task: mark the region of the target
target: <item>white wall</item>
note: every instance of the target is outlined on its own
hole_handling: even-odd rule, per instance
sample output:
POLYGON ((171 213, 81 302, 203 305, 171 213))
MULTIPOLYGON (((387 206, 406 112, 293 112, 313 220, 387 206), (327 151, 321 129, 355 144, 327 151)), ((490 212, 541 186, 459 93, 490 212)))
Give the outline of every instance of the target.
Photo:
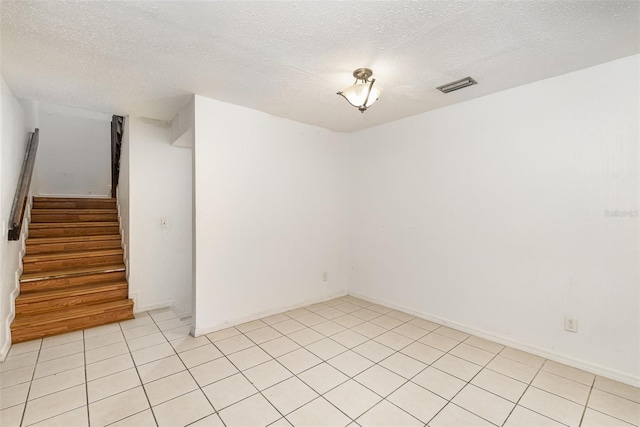
POLYGON ((38 186, 33 190, 41 195, 97 196, 110 197, 111 173, 111 115, 49 104, 39 103, 40 142, 37 166, 38 172, 38 186))
POLYGON ((346 292, 348 283, 348 148, 345 135, 268 115, 264 113, 202 97, 195 96, 194 198, 195 202, 195 334, 292 306, 346 292), (328 281, 322 282, 322 271, 328 272, 328 281))
POLYGON ((191 149, 172 147, 169 124, 135 117, 128 117, 128 147, 129 215, 128 221, 129 291, 136 303, 135 310, 140 311, 172 304, 178 314, 187 314, 191 312, 191 302, 192 196, 192 156, 191 149), (161 228, 161 218, 168 218, 169 228, 161 228))
POLYGON ((129 235, 130 226, 129 213, 130 200, 129 183, 129 174, 130 166, 129 162, 130 140, 129 117, 124 117, 123 130, 121 145, 119 176, 118 180, 117 197, 118 208, 122 245, 124 252, 125 265, 127 266, 127 274, 129 271, 129 244, 130 240, 129 235))
POLYGON ((354 134, 353 142, 353 276, 349 291, 475 330, 510 342, 636 384, 640 383, 640 301, 638 201, 639 89, 638 55, 494 94, 354 134), (565 313, 578 317, 578 334, 563 331, 565 313), (632 211, 633 217, 608 217, 605 212, 632 211))
POLYGON ((29 102, 20 103, 14 96, 0 77, 0 205, 0 214, 2 225, 2 235, 0 242, 0 361, 5 358, 10 345, 10 324, 13 319, 13 302, 18 293, 18 278, 21 272, 21 265, 20 252, 23 244, 22 239, 17 241, 8 241, 7 228, 9 223, 12 206, 28 141, 28 135, 36 125, 34 111, 29 102))

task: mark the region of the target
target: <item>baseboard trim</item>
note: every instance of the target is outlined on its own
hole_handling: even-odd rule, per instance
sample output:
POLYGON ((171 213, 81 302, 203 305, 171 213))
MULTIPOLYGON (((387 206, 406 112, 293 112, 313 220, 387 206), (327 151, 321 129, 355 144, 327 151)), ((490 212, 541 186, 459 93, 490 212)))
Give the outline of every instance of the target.
POLYGON ((349 295, 380 305, 410 314, 423 319, 446 326, 523 351, 560 363, 564 364, 598 375, 611 379, 636 387, 640 387, 640 377, 635 377, 620 371, 552 351, 517 341, 447 319, 423 313, 407 307, 368 297, 364 295, 349 291, 349 295))
POLYGON ((299 308, 316 303, 320 303, 347 295, 347 291, 342 291, 323 297, 304 301, 304 302, 291 305, 274 309, 267 310, 238 318, 219 324, 202 328, 197 328, 194 324, 191 329, 191 335, 196 337, 208 334, 220 330, 239 325, 248 322, 299 308))
POLYGON ((133 295, 129 296, 134 300, 134 314, 163 308, 169 308, 173 309, 174 301, 169 301, 152 304, 150 304, 143 306, 138 306, 136 300, 138 295, 133 295))

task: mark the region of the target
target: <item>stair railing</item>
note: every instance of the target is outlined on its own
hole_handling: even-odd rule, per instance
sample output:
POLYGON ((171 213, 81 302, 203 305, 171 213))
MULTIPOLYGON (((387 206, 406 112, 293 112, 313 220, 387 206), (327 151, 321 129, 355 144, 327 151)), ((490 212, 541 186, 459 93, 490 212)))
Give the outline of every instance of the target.
POLYGON ((111 170, 112 174, 111 197, 115 199, 119 179, 120 161, 121 146, 124 128, 124 117, 115 115, 113 115, 111 125, 111 170))
POLYGON ((29 139, 15 196, 13 202, 10 218, 8 237, 9 242, 19 240, 28 196, 34 167, 39 139, 39 129, 35 128, 34 132, 30 133, 29 139))

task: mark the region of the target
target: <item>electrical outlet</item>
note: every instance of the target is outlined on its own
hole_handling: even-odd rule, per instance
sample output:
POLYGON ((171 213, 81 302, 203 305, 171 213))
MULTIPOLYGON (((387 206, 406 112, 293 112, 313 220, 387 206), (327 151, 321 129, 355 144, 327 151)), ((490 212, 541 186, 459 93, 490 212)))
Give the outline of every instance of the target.
POLYGON ((566 331, 570 332, 577 333, 577 320, 575 317, 571 316, 565 316, 565 325, 564 327, 566 331))
POLYGON ((328 274, 325 270, 322 274, 322 278, 323 282, 329 281, 328 280, 328 274))

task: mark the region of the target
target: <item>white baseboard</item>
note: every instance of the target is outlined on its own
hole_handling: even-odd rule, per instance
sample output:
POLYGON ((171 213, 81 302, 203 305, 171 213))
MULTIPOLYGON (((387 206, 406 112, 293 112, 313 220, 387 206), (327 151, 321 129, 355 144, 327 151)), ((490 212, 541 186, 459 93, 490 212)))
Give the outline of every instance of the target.
POLYGON ((129 295, 134 301, 134 313, 139 313, 158 309, 163 308, 169 308, 173 309, 174 304, 173 300, 153 304, 149 304, 144 306, 138 306, 137 301, 137 295, 129 295))
POLYGON ((288 306, 267 310, 238 318, 215 325, 201 328, 197 328, 194 324, 191 329, 191 335, 196 337, 231 327, 248 322, 302 307, 313 304, 324 302, 329 300, 347 295, 346 290, 323 297, 309 300, 303 302, 288 306))
POLYGON ((492 341, 548 359, 556 362, 561 363, 598 375, 605 377, 636 387, 640 387, 640 377, 636 377, 614 369, 596 364, 573 357, 517 341, 482 330, 439 317, 416 311, 409 308, 373 298, 349 291, 349 295, 380 305, 410 314, 417 317, 474 335, 492 341))

